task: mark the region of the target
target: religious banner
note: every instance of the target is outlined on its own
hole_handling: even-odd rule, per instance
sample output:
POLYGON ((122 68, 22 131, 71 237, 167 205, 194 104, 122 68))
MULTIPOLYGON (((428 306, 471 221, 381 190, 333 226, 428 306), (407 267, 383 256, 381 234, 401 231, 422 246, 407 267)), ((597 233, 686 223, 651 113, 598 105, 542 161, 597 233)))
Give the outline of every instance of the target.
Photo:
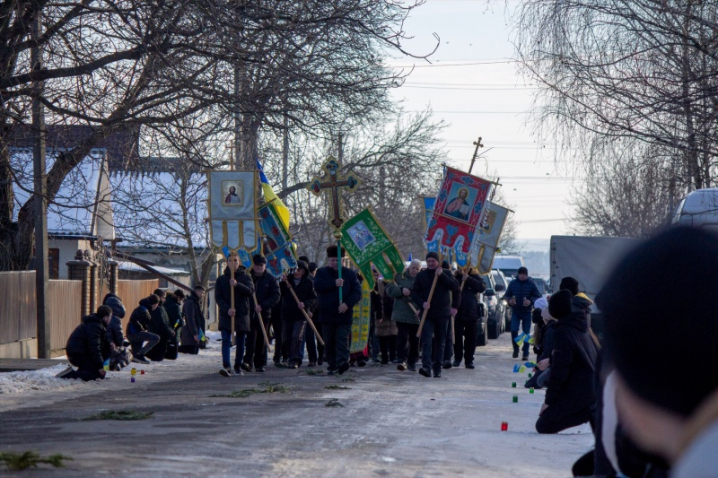
POLYGON ((491 189, 492 182, 466 173, 453 168, 446 167, 444 177, 441 188, 437 197, 432 217, 429 223, 426 238, 427 243, 437 241, 442 247, 453 248, 468 254, 479 223, 484 213, 484 204, 491 189))
POLYGON ((374 280, 372 272, 372 263, 384 278, 392 278, 397 274, 402 272, 404 268, 404 262, 396 246, 371 211, 367 208, 362 211, 352 218, 345 222, 341 230, 342 234, 341 243, 346 252, 357 265, 365 279, 369 284, 370 288, 374 288, 374 280))
POLYGON ((256 173, 252 171, 216 171, 208 173, 209 181, 209 197, 208 202, 209 208, 211 240, 213 245, 220 249, 227 247, 230 251, 237 251, 241 249, 252 253, 257 247, 257 234, 256 219, 257 215, 255 198, 256 184, 256 173))
POLYGON ((495 255, 496 255, 496 248, 484 245, 480 245, 476 250, 476 254, 472 249, 472 263, 477 265, 477 269, 481 275, 489 273, 491 271, 495 255))
POLYGON ((486 205, 486 212, 479 226, 479 233, 474 236, 475 241, 481 244, 497 248, 504 225, 511 210, 487 200, 486 205))
POLYGON ((291 237, 284 226, 280 215, 274 202, 270 202, 260 207, 259 210, 260 224, 264 238, 264 254, 267 260, 267 270, 276 277, 280 277, 285 270, 296 268, 297 264, 292 247, 291 237))
POLYGON ((343 218, 339 193, 339 188, 345 188, 351 191, 355 191, 359 184, 359 180, 355 175, 350 175, 343 177, 338 174, 341 165, 335 158, 331 157, 321 166, 325 173, 322 177, 315 178, 307 187, 312 193, 318 196, 324 191, 326 192, 330 207, 330 224, 338 231, 344 222, 343 218))
POLYGON ((434 197, 423 196, 419 196, 421 201, 422 207, 424 212, 423 217, 424 226, 424 230, 428 230, 428 224, 430 223, 433 213, 436 198, 434 197))
POLYGON ((359 302, 353 307, 353 319, 351 331, 350 353, 355 353, 364 351, 365 347, 367 346, 371 314, 371 292, 374 286, 369 286, 368 281, 365 280, 361 282, 362 296, 359 302))

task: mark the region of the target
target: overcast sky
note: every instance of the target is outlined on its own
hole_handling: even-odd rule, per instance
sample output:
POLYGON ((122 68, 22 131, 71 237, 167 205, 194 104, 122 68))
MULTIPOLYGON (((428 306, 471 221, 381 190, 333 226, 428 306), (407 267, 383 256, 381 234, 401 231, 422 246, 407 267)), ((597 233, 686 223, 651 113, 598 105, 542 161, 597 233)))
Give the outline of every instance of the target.
POLYGON ((443 135, 452 165, 467 171, 475 147, 471 144, 481 135, 486 161, 477 161, 473 173, 479 175, 495 174, 499 176, 505 198, 514 210, 520 239, 540 238, 547 239, 553 234, 566 234, 571 229, 569 198, 575 179, 567 176, 564 166, 570 158, 557 156, 551 143, 539 144, 533 134, 534 125, 528 121, 535 90, 520 73, 516 63, 512 61, 514 50, 508 8, 513 8, 518 2, 496 2, 494 8, 488 8, 486 0, 428 0, 426 4, 413 11, 405 27, 412 40, 406 43, 406 49, 417 54, 430 52, 436 42, 432 33, 439 34, 441 41, 440 47, 430 59, 431 65, 425 61, 396 56, 388 61, 394 67, 415 68, 403 87, 394 90, 394 98, 402 101, 408 111, 417 111, 431 105, 435 118, 443 118, 449 125, 443 135))

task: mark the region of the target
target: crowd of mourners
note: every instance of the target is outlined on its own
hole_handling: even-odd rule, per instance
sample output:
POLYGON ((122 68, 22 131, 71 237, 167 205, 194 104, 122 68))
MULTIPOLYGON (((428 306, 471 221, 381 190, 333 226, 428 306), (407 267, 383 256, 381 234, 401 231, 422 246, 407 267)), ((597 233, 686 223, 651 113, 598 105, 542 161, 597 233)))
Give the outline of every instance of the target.
MULTIPOLYGON (((713 342, 718 335, 718 240, 711 232, 679 227, 655 236, 630 253, 616 268, 595 301, 603 316, 604 339, 600 342, 591 326, 591 300, 581 292, 578 280, 564 276, 558 289, 548 298, 542 297, 525 267, 509 285, 504 298, 512 308, 511 333, 514 359, 529 361, 532 343, 536 358, 533 375, 524 386, 547 391, 535 426, 538 433, 554 433, 589 422, 596 437, 596 449, 575 462, 575 476, 701 477, 718 476, 718 462, 711 451, 718 450, 718 375, 712 370, 713 342), (671 294, 683 300, 669 300, 656 284, 671 284, 671 294)), ((472 269, 452 271, 434 252, 427 253, 425 269, 417 259, 388 282, 374 270, 369 338, 363 350, 349 353, 354 306, 362 299, 361 274, 341 264, 344 251, 330 245, 324 268, 300 256, 296 268, 277 279, 266 269, 266 258, 256 254, 249 269, 242 266, 238 256, 231 256, 223 273, 215 282, 214 295, 218 308, 223 376, 266 372, 270 342, 274 344, 273 366, 294 369, 302 366, 306 349, 309 367, 327 366, 327 374, 343 374, 352 366, 363 366, 371 361, 438 379, 444 370, 462 365, 473 370, 483 279, 472 269)), ((67 341, 66 352, 73 366, 57 376, 88 381, 104 378, 108 370, 119 370, 133 362, 144 364, 178 357, 178 353, 197 354, 205 345, 204 287, 197 285, 188 296, 180 289, 171 294, 159 289, 139 303, 131 313, 123 334, 122 321, 127 312, 119 297, 109 293, 95 313, 85 317, 67 341)))

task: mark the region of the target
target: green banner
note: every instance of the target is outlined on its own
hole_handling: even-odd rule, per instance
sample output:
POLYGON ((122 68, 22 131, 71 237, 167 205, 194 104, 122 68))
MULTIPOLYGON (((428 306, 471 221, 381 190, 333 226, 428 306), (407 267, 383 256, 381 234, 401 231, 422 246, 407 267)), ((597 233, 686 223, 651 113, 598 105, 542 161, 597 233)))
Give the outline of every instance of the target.
POLYGON ((404 269, 404 262, 394 243, 369 209, 368 207, 344 223, 341 230, 342 234, 341 244, 360 270, 370 288, 374 287, 374 279, 372 273, 372 263, 386 280, 393 280, 396 274, 402 273, 404 269))
POLYGON ((353 321, 351 331, 350 353, 356 353, 364 350, 368 342, 368 338, 370 322, 371 306, 371 292, 373 288, 369 286, 366 280, 362 282, 362 299, 353 307, 353 321))

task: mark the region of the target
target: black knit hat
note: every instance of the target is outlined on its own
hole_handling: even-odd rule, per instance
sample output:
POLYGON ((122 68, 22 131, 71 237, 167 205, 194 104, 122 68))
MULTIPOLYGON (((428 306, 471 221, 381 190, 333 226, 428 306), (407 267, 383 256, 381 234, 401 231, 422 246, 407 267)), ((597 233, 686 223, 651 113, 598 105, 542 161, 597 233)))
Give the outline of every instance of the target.
POLYGON ((526 267, 522 266, 520 267, 519 267, 517 271, 517 275, 520 274, 527 274, 528 276, 528 270, 526 267))
POLYGON ((439 256, 437 252, 435 252, 431 251, 433 252, 428 252, 426 255, 425 260, 432 258, 438 261, 439 260, 439 256))
MULTIPOLYGON (((332 245, 326 248, 327 257, 338 257, 338 249, 336 245, 332 245)), ((345 251, 342 247, 341 252, 341 257, 345 257, 345 251)))
POLYGON ((718 385, 718 374, 711 371, 715 358, 715 343, 718 332, 718 236, 703 230, 688 228, 673 228, 656 236, 629 253, 618 265, 597 297, 596 304, 604 313, 606 351, 624 381, 634 393, 653 404, 687 417, 718 385))
POLYGON ((309 269, 307 264, 306 262, 302 260, 298 260, 297 263, 297 269, 302 269, 305 271, 305 275, 307 275, 309 273, 309 269))
POLYGON ((571 314, 571 310, 572 292, 566 289, 562 289, 550 296, 548 308, 550 315, 556 319, 560 320, 571 314))
POLYGON ((579 292, 579 284, 577 280, 573 277, 567 276, 562 279, 560 283, 559 289, 568 289, 573 295, 577 295, 579 292))
POLYGON ((310 261, 308 257, 308 256, 303 255, 298 257, 298 260, 303 261, 307 263, 311 262, 310 261))
POLYGON ((310 273, 311 273, 317 270, 318 267, 316 263, 314 262, 309 262, 308 265, 308 269, 310 273))
POLYGON ((258 254, 253 256, 253 264, 256 265, 266 265, 267 263, 266 257, 258 254))

